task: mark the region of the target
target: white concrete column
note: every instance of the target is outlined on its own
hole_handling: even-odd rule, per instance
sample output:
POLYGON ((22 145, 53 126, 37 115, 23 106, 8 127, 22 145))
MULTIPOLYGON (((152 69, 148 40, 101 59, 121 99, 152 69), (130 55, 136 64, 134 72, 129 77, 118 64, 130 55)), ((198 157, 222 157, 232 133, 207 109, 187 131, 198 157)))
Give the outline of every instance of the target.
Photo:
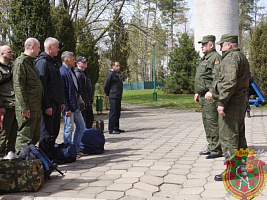
MULTIPOLYGON (((238 23, 239 20, 238 15, 238 0, 194 0, 194 39, 195 47, 197 51, 201 52, 201 44, 198 44, 198 41, 202 40, 203 36, 208 35, 216 35, 216 41, 219 41, 223 34, 238 34, 238 23)), ((221 52, 220 51, 219 45, 216 45, 217 52, 221 52)), ((200 55, 203 56, 202 52, 200 55)))

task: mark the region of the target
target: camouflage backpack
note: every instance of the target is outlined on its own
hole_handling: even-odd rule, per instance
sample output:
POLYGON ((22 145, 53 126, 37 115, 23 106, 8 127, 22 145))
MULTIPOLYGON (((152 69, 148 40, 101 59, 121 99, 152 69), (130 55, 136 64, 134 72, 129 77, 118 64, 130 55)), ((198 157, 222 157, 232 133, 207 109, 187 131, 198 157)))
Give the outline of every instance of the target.
POLYGON ((44 184, 44 171, 43 167, 42 162, 40 159, 36 159, 27 161, 23 159, 19 158, 18 159, 6 160, 0 160, 0 193, 21 192, 26 191, 30 192, 39 190, 44 184))

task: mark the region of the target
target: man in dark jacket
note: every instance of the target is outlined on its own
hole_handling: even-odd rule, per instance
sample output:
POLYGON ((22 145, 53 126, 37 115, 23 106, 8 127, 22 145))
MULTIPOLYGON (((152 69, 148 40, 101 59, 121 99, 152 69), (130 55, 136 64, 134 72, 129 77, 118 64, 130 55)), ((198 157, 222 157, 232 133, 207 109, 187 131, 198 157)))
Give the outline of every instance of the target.
POLYGON ((120 64, 117 61, 112 64, 112 69, 110 69, 106 77, 106 79, 104 87, 105 94, 109 97, 110 106, 109 121, 108 127, 110 135, 111 134, 118 134, 126 131, 119 129, 119 121, 121 110, 121 100, 123 89, 123 85, 121 77, 121 75, 119 72, 120 68, 120 64))
POLYGON ((90 79, 86 71, 85 70, 87 67, 87 58, 83 57, 84 56, 80 56, 76 59, 76 63, 77 67, 74 71, 80 84, 82 92, 83 92, 83 99, 86 105, 86 107, 82 112, 82 113, 86 126, 87 129, 92 128, 92 125, 94 120, 93 109, 92 111, 93 96, 92 87, 90 79))
POLYGON ((54 160, 54 147, 56 139, 58 136, 60 128, 61 110, 64 110, 63 94, 63 90, 61 77, 58 64, 54 57, 58 55, 59 49, 59 43, 57 39, 49 37, 44 41, 44 47, 45 51, 40 54, 36 61, 36 65, 40 73, 40 78, 42 82, 44 91, 43 103, 42 112, 42 117, 41 130, 39 144, 40 149, 52 160, 54 160))
POLYGON ((79 109, 77 101, 77 97, 82 94, 77 78, 74 72, 75 63, 74 52, 64 51, 61 56, 62 61, 62 65, 60 69, 60 72, 63 84, 64 90, 64 102, 65 108, 63 112, 63 117, 65 125, 64 126, 64 133, 63 138, 65 144, 71 143, 76 145, 77 155, 81 154, 80 153, 80 144, 83 133, 85 129, 85 125, 83 117, 79 109), (74 122, 75 124, 75 130, 74 135, 72 141, 72 133, 74 130, 74 122))
POLYGON ((3 130, 0 131, 0 157, 4 156, 10 151, 15 152, 15 145, 17 133, 17 129, 18 127, 15 112, 15 96, 13 86, 13 80, 12 76, 13 64, 12 62, 13 58, 13 53, 10 47, 6 45, 2 45, 4 46, 0 46, 0 108, 2 108, 4 117, 3 120, 3 130))

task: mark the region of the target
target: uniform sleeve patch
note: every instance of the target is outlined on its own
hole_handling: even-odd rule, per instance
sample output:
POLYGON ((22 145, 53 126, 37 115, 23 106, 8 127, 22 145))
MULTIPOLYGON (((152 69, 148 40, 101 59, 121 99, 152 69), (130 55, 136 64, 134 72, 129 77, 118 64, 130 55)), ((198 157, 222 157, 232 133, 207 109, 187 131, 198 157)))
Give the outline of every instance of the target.
POLYGON ((221 62, 219 61, 215 61, 215 64, 219 64, 221 62))

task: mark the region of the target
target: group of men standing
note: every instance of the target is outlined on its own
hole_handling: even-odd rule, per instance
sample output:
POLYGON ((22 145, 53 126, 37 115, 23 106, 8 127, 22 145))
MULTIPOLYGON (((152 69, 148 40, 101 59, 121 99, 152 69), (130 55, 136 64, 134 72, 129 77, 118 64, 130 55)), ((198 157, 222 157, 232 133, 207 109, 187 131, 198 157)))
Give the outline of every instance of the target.
MULTIPOLYGON (((75 61, 74 52, 64 51, 61 56, 62 64, 61 69, 55 58, 59 51, 59 43, 57 39, 50 37, 44 41, 44 52, 40 54, 40 42, 34 38, 28 38, 25 42, 25 50, 15 61, 13 67, 13 53, 10 47, 6 45, 0 46, 0 114, 4 115, 2 128, 0 136, 0 157, 10 151, 19 152, 25 144, 36 144, 39 140, 39 146, 51 160, 54 160, 54 145, 60 129, 61 112, 64 120, 64 143, 72 143, 76 145, 77 154, 81 153, 80 142, 85 128, 91 128, 94 118, 92 109, 93 95, 91 81, 85 70, 87 66, 87 59, 80 55, 75 61), (77 100, 81 96, 86 105, 84 110, 80 110, 77 100), (76 63, 78 68, 74 69, 76 63), (74 130, 73 141, 72 135, 74 130)), ((216 44, 221 46, 222 56, 215 51, 215 35, 204 36, 201 42, 203 55, 196 70, 195 87, 196 93, 194 98, 197 103, 201 97, 202 117, 208 143, 208 148, 199 155, 206 155, 207 160, 223 156, 227 159, 234 154, 234 149, 247 148, 244 119, 248 105, 247 90, 249 86, 249 63, 238 47, 238 35, 224 34, 216 44)), ((110 101, 109 134, 118 134, 125 131, 118 128, 121 109, 122 82, 119 62, 114 62, 111 69, 107 75, 104 90, 110 101)), ((215 175, 215 180, 222 180, 222 174, 215 175)))
POLYGON ((39 140, 39 147, 50 159, 56 161, 54 157, 54 145, 60 129, 61 113, 63 114, 64 124, 64 143, 72 143, 76 145, 77 155, 80 151, 80 141, 85 128, 91 128, 93 123, 94 118, 92 108, 93 97, 91 81, 85 70, 87 66, 87 59, 80 55, 75 62, 74 53, 67 51, 63 52, 61 57, 62 63, 61 69, 55 57, 59 54, 59 43, 57 39, 50 37, 44 41, 44 51, 39 56, 40 50, 40 44, 38 40, 34 38, 28 38, 24 43, 25 51, 13 62, 13 53, 10 47, 6 45, 0 46, 0 114, 4 116, 2 129, 0 133, 0 156, 6 155, 9 151, 18 152, 26 145, 31 144, 36 144, 39 140), (78 95, 82 98, 86 105, 84 110, 78 109, 77 99, 78 95), (74 130, 74 122, 76 126, 72 141, 72 133, 74 130), (76 62, 78 68, 73 70, 76 62))
MULTIPOLYGON (((205 159, 211 159, 223 156, 227 159, 234 155, 234 149, 247 148, 247 144, 245 134, 245 124, 244 120, 246 112, 248 106, 247 89, 249 86, 249 75, 250 71, 248 61, 244 54, 241 53, 238 47, 238 36, 231 34, 224 34, 216 44, 221 46, 222 56, 216 52, 215 45, 215 36, 211 35, 204 36, 202 41, 197 42, 202 44, 201 48, 204 55, 200 60, 196 70, 195 85, 195 101, 199 103, 199 96, 201 100, 202 117, 208 143, 207 149, 198 153, 201 155, 207 155, 205 159)), ((215 176, 215 181, 222 181, 222 174, 220 174, 215 176)))

